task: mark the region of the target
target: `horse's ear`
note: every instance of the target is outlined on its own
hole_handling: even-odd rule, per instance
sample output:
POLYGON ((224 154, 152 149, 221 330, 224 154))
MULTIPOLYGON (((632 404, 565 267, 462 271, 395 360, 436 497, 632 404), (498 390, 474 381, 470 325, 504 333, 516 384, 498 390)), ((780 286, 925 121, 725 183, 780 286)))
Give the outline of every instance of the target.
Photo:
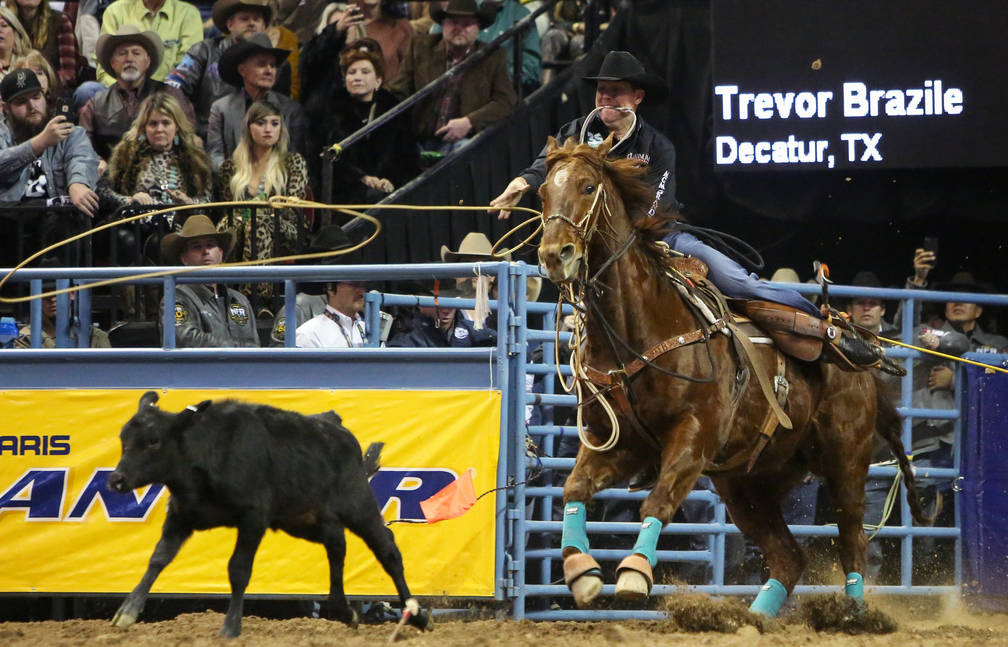
POLYGON ((595 149, 602 157, 605 157, 612 148, 614 144, 614 133, 610 133, 608 137, 595 149))
POLYGON ((560 147, 557 139, 552 136, 549 136, 547 142, 545 150, 547 156, 551 154, 555 151, 560 147))

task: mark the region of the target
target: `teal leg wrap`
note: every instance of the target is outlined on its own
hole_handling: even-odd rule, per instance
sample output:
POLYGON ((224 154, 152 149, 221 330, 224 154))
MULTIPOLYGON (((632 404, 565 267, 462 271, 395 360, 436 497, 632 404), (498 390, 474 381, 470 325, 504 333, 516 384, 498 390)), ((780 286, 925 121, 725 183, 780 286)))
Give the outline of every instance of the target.
POLYGON ((845 585, 845 595, 854 599, 860 607, 864 605, 863 588, 863 579, 860 573, 854 572, 846 574, 845 585))
POLYGON ((775 579, 771 578, 766 583, 749 608, 750 612, 761 614, 773 618, 775 618, 788 595, 787 591, 783 584, 775 579))
POLYGON ((646 557, 652 568, 656 566, 657 562, 656 550, 660 532, 663 526, 662 522, 656 518, 650 516, 645 518, 641 525, 641 529, 636 543, 632 552, 646 557))
POLYGON ((589 553, 589 544, 586 532, 586 517, 585 504, 580 502, 570 502, 564 505, 562 532, 562 550, 571 547, 583 553, 589 553))

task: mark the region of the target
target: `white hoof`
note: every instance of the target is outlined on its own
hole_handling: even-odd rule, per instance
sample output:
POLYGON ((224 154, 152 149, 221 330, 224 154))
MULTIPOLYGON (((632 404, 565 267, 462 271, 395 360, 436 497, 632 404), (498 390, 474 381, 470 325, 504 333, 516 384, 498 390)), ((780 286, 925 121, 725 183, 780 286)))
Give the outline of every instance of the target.
POLYGON ((624 570, 620 573, 615 590, 615 595, 620 598, 627 599, 643 599, 649 595, 650 589, 647 579, 640 572, 629 570, 624 570))
POLYGON ((603 583, 601 578, 595 575, 589 574, 585 574, 574 581, 570 586, 575 601, 578 607, 586 607, 592 603, 602 590, 603 583))

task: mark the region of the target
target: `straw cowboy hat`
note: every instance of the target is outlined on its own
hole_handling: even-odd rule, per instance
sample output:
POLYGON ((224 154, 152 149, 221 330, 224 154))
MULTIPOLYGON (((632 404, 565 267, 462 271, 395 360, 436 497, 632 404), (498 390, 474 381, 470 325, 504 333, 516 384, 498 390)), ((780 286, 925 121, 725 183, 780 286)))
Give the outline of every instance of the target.
POLYGON ((234 230, 218 231, 211 220, 204 214, 194 214, 188 218, 179 233, 169 233, 161 240, 161 252, 165 262, 174 264, 180 262, 180 255, 186 243, 190 240, 203 237, 214 237, 223 251, 223 257, 227 258, 233 249, 235 242, 235 235, 234 230))
POLYGON ((268 25, 273 17, 273 10, 268 0, 220 0, 214 3, 212 10, 212 20, 214 25, 224 34, 229 34, 226 23, 233 14, 241 10, 257 10, 262 12, 264 17, 264 22, 268 25))
POLYGON ((497 13, 500 7, 487 3, 477 6, 476 0, 450 0, 447 6, 443 9, 439 6, 431 7, 429 16, 440 25, 445 17, 475 17, 481 30, 487 28, 495 22, 497 13))
POLYGON ((104 70, 111 75, 116 76, 110 65, 111 58, 117 46, 126 43, 135 43, 141 45, 147 52, 150 58, 150 64, 145 75, 149 77, 156 72, 164 56, 164 49, 162 40, 158 34, 152 31, 141 31, 139 27, 131 24, 122 24, 115 34, 102 34, 98 39, 96 46, 96 59, 104 70))
POLYGON ((222 54, 219 64, 219 70, 220 78, 229 85, 240 87, 244 85, 244 81, 238 72, 239 65, 252 55, 263 52, 273 54, 276 58, 278 67, 285 61, 290 54, 290 50, 274 48, 268 36, 264 33, 257 33, 233 45, 222 54))
POLYGON ((668 91, 667 85, 661 78, 646 71, 644 67, 636 57, 626 51, 610 51, 605 57, 596 76, 583 77, 583 81, 624 81, 657 96, 651 97, 652 101, 656 99, 661 100, 668 91))
POLYGON ((492 245, 486 236, 479 232, 470 232, 463 239, 459 246, 457 251, 453 251, 443 244, 441 248, 441 258, 443 262, 460 262, 463 258, 467 259, 472 258, 478 261, 495 261, 510 260, 510 254, 502 255, 492 254, 492 245))

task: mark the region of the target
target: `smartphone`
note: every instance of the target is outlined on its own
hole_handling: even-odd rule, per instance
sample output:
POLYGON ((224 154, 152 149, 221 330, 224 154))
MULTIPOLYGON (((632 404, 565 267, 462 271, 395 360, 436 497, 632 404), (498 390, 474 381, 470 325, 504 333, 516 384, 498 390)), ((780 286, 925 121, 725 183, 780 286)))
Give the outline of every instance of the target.
POLYGON ((939 239, 936 237, 929 236, 924 238, 923 242, 922 247, 925 251, 929 251, 934 253, 937 255, 939 239))
POLYGON ((62 99, 57 102, 55 109, 55 115, 65 117, 68 122, 73 122, 73 113, 71 104, 67 101, 62 99))

